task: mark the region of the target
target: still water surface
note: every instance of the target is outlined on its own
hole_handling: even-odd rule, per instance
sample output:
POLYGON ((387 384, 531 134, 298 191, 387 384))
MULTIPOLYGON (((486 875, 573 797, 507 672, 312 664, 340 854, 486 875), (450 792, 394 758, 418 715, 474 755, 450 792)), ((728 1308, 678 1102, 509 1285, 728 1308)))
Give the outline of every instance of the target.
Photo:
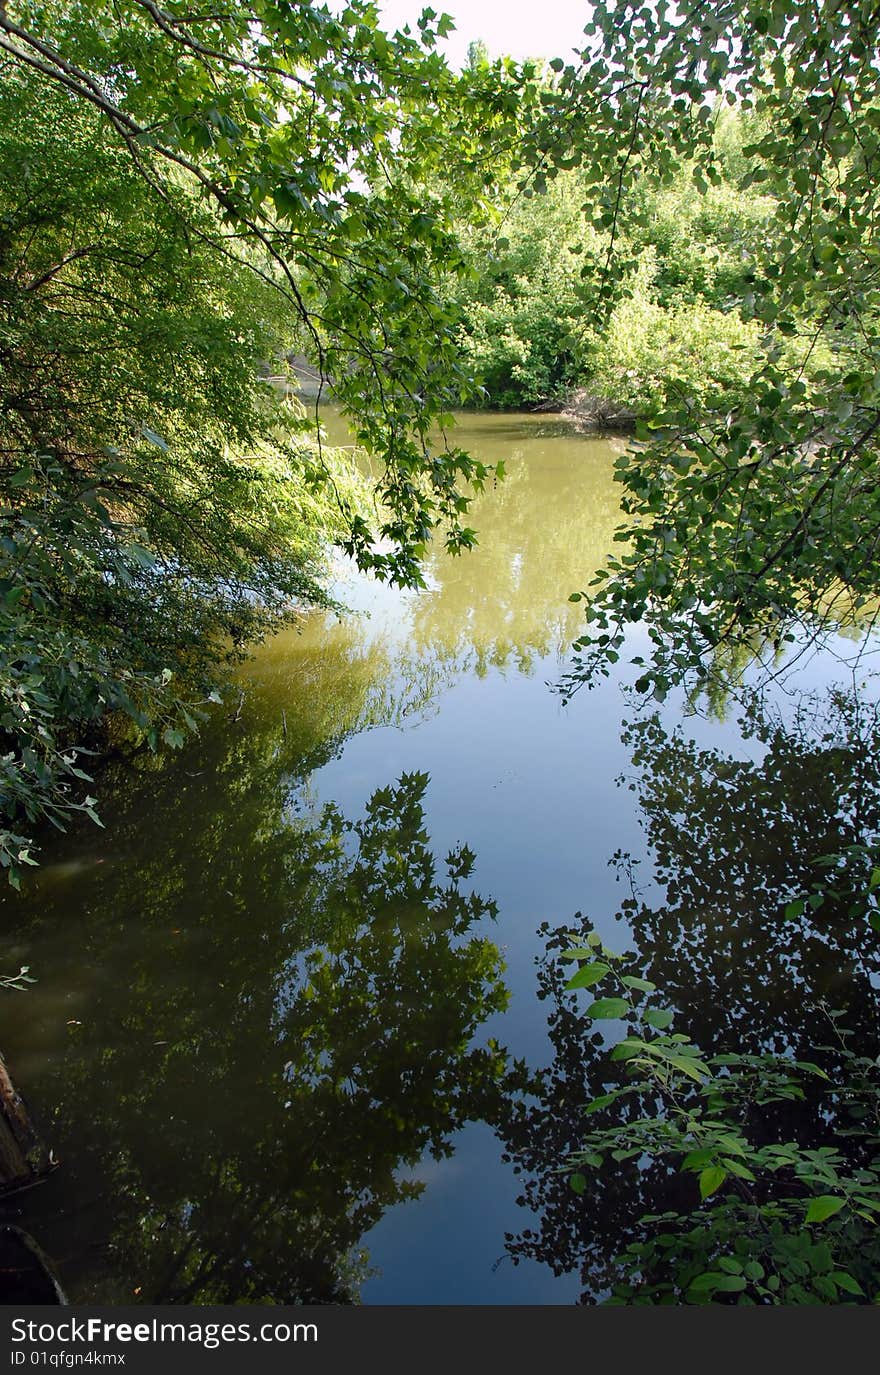
MULTIPOLYGON (((458 438, 487 461, 504 460, 509 477, 475 506, 481 548, 460 560, 432 553, 425 592, 396 592, 337 569, 352 616, 317 614, 263 646, 241 674, 241 712, 219 711, 199 738, 173 759, 143 757, 104 781, 104 831, 86 827, 67 837, 21 898, 3 899, 6 969, 27 963, 40 982, 3 1002, 2 1046, 15 1078, 39 1113, 60 1165, 47 1184, 6 1203, 6 1215, 26 1225, 55 1259, 74 1302, 344 1301, 359 1295, 365 1303, 570 1303, 583 1289, 577 1270, 591 1225, 582 1201, 534 1185, 520 1202, 524 1177, 546 1178, 576 1137, 587 1089, 579 1050, 548 1039, 548 998, 539 998, 536 966, 552 931, 581 911, 619 948, 629 939, 616 916, 632 870, 608 863, 619 850, 644 861, 653 815, 666 858, 683 839, 683 863, 723 872, 730 889, 715 910, 739 921, 760 886, 784 885, 795 835, 772 830, 792 820, 785 762, 779 816, 768 817, 766 746, 742 740, 735 723, 690 719, 677 747, 665 736, 620 738, 626 703, 612 680, 564 705, 554 691, 583 612, 566 598, 603 562, 618 515, 611 468, 623 441, 590 439, 546 416, 464 417, 458 438), (717 770, 712 781, 725 797, 724 845, 706 831, 719 808, 704 806, 715 749, 735 751, 741 814, 717 770), (548 1067, 543 1090, 523 1097, 524 1067, 548 1067), (639 753, 651 788, 620 785, 639 753), (521 1240, 542 1213, 537 1243, 521 1240)), ((763 939, 760 921, 722 943, 701 966, 678 911, 670 929, 648 922, 641 935, 682 998, 693 988, 695 1024, 723 1037, 717 1009, 744 996, 720 975, 756 942, 765 991, 779 962, 774 1017, 800 1005, 787 973, 792 948, 763 939)), ((826 774, 807 760, 791 787, 803 798, 826 774)), ((836 675, 829 663, 814 670, 817 685, 836 675)), ((840 982, 833 961, 814 978, 840 982)), ((660 891, 645 878, 641 898, 660 891)))

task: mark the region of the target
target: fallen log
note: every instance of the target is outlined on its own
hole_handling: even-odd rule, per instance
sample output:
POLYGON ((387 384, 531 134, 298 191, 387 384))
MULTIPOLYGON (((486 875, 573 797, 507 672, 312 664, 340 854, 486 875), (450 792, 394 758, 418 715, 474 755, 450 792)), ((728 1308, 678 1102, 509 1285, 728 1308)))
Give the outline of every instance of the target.
POLYGON ((43 1178, 53 1168, 50 1154, 39 1136, 24 1102, 12 1083, 4 1060, 0 1055, 0 1196, 27 1187, 43 1178))

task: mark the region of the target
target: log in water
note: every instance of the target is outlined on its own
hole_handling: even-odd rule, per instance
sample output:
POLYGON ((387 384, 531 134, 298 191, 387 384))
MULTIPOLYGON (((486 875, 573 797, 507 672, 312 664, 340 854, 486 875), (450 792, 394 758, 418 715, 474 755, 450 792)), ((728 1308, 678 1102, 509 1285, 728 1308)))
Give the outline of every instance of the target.
POLYGON ((5 1194, 32 1185, 47 1174, 51 1167, 49 1153, 39 1137, 24 1101, 16 1090, 2 1056, 0 1056, 0 1193, 5 1194))

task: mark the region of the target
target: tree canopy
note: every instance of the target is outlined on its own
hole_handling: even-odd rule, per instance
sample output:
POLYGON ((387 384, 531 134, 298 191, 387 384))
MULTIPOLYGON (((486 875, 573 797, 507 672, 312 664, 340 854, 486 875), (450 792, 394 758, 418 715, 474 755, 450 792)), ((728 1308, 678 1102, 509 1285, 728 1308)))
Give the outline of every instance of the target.
POLYGON ((736 183, 749 196, 758 188, 772 211, 727 309, 759 327, 760 345, 746 385, 732 404, 728 390, 679 386, 648 407, 634 448, 619 465, 627 524, 620 537, 626 544, 588 594, 588 628, 575 681, 587 679, 620 653, 628 626, 643 620, 653 642, 639 685, 661 698, 670 683, 689 674, 707 677, 722 645, 751 645, 757 626, 774 645, 849 617, 872 618, 878 579, 877 433, 880 426, 878 327, 877 159, 880 124, 875 12, 870 4, 723 1, 688 12, 662 4, 652 9, 617 0, 595 6, 581 65, 554 64, 559 74, 530 140, 527 159, 549 176, 576 163, 591 191, 586 205, 607 238, 585 272, 596 312, 607 315, 626 280, 627 253, 651 212, 643 188, 669 184, 684 167, 702 193, 719 183, 724 110, 737 111, 744 134, 736 183))
POLYGON ((150 744, 178 745, 216 686, 216 663, 310 602, 322 601, 323 556, 332 540, 382 577, 418 584, 420 555, 437 526, 453 551, 471 545, 467 488, 484 482, 486 467, 437 437, 437 427, 471 387, 439 285, 456 266, 448 200, 427 183, 439 163, 457 168, 455 203, 481 195, 487 154, 479 133, 504 124, 516 91, 481 76, 454 78, 434 49, 446 21, 422 21, 418 36, 382 34, 372 5, 355 2, 334 19, 326 9, 278 1, 224 5, 222 14, 195 15, 186 4, 74 3, 10 4, 0 9, 0 360, 0 521, 2 810, 7 820, 0 857, 13 879, 30 856, 29 828, 83 807, 93 814, 82 753, 108 714, 126 715, 150 744), (351 467, 302 434, 302 418, 269 383, 292 349, 308 352, 380 466, 375 504, 359 499, 351 467))
POLYGON ((348 543, 362 563, 402 579, 418 578, 415 553, 438 523, 447 522, 451 548, 467 545, 459 482, 485 476, 478 464, 456 450, 430 447, 431 426, 469 393, 470 381, 458 358, 448 311, 437 290, 439 272, 452 269, 458 253, 443 198, 428 189, 428 176, 440 166, 456 172, 456 197, 482 185, 489 150, 480 139, 517 99, 516 90, 455 78, 434 49, 449 20, 422 17, 419 36, 383 34, 373 5, 357 0, 334 18, 326 8, 280 0, 238 0, 219 14, 193 15, 185 3, 161 8, 150 1, 9 5, 0 16, 0 48, 11 71, 26 71, 96 111, 159 200, 167 198, 167 183, 181 181, 213 215, 192 230, 225 259, 244 263, 281 293, 307 347, 356 421, 357 434, 387 465, 381 492, 388 513, 375 532, 352 514, 348 543), (391 550, 376 551, 374 533, 392 542, 391 550))

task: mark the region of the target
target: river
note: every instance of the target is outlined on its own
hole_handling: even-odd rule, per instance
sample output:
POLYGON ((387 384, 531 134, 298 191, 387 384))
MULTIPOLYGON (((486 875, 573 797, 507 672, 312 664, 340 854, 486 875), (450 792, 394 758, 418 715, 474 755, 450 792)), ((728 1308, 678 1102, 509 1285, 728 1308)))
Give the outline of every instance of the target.
MULTIPOLYGON (((25 993, 2 996, 2 1048, 60 1163, 46 1184, 6 1201, 4 1216, 29 1228, 53 1258, 74 1302, 156 1302, 575 1303, 596 1249, 614 1235, 613 1208, 576 1198, 555 1170, 578 1134, 596 1048, 572 998, 561 1015, 553 981, 555 931, 588 920, 617 948, 635 942, 696 1035, 728 1042, 760 1006, 764 1040, 782 1026, 787 1045, 805 1037, 803 985, 863 1010, 875 972, 838 931, 839 951, 798 950, 765 916, 792 892, 813 845, 810 816, 835 807, 843 786, 805 723, 796 748, 744 735, 733 713, 687 714, 678 698, 657 719, 624 697, 625 671, 565 703, 555 690, 584 613, 567 598, 601 565, 618 518, 612 467, 623 440, 586 438, 557 417, 463 416, 457 440, 509 474, 474 505, 480 548, 456 560, 432 551, 424 592, 389 590, 338 566, 338 594, 352 614, 316 613, 261 647, 239 674, 242 691, 176 756, 141 756, 102 779, 102 831, 86 823, 52 845, 49 863, 2 903, 7 973, 26 963, 38 981, 25 993)), ((823 690, 849 672, 831 655, 805 671, 804 686, 823 690)), ((837 743, 852 725, 842 701, 821 708, 837 743)))

